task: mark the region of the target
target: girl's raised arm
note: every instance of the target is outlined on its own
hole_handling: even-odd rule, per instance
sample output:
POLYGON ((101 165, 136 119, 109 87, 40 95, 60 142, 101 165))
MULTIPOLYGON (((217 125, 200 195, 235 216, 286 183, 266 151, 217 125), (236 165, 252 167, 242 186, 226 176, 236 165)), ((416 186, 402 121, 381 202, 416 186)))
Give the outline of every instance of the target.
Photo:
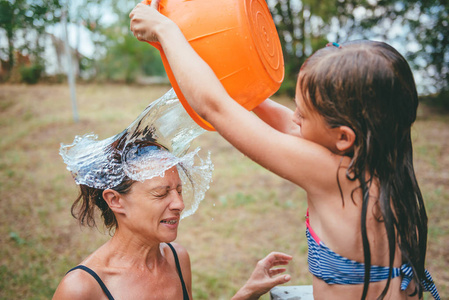
POLYGON ((276 102, 270 99, 267 99, 259 105, 253 109, 253 112, 261 119, 275 129, 284 133, 300 136, 300 129, 299 125, 293 122, 294 114, 292 110, 287 107, 276 102))
MULTIPOLYGON (((213 71, 201 57, 191 47, 176 24, 157 11, 159 1, 153 1, 150 7, 139 3, 130 14, 132 31, 139 40, 152 42, 156 41, 160 43, 181 90, 190 105, 199 115, 210 123, 215 129, 221 135, 240 151, 259 164, 282 177, 295 183, 307 190, 311 188, 321 189, 327 179, 323 176, 324 166, 329 166, 329 159, 336 160, 328 149, 308 141, 275 129, 241 106, 230 97, 213 71)), ((333 179, 336 174, 332 174, 333 179)))

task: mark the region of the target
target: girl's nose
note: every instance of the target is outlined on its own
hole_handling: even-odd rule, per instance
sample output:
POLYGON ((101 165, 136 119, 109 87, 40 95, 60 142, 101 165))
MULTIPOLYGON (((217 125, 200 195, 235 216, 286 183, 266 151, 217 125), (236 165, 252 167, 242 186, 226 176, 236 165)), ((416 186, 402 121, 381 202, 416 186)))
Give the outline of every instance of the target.
POLYGON ((292 121, 298 125, 301 126, 301 120, 302 122, 300 115, 298 111, 298 109, 296 109, 292 117, 292 121))

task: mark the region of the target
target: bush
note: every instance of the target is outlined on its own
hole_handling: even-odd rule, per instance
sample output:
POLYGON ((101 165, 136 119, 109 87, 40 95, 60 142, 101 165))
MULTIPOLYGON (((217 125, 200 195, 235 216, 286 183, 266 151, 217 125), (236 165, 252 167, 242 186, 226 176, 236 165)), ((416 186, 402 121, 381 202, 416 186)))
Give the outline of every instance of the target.
POLYGON ((296 79, 294 78, 285 77, 285 78, 280 88, 279 89, 278 93, 283 95, 287 95, 288 97, 293 98, 295 97, 296 87, 296 79))
POLYGON ((422 96, 420 98, 421 103, 422 103, 430 107, 435 108, 441 113, 448 113, 449 111, 449 89, 445 89, 447 90, 440 91, 439 93, 430 95, 422 96))
POLYGON ((39 80, 44 69, 44 66, 37 64, 35 64, 28 67, 21 67, 20 69, 21 81, 30 84, 36 84, 39 80))

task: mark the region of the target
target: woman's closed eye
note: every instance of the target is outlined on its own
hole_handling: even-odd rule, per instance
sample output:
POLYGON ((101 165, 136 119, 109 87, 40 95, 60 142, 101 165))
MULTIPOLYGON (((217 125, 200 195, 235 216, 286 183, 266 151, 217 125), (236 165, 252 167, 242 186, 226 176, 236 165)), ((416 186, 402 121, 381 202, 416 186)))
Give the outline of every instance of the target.
POLYGON ((176 189, 179 195, 182 195, 182 185, 178 185, 176 189))
POLYGON ((162 188, 153 189, 151 192, 151 195, 157 198, 163 198, 167 196, 169 192, 169 188, 164 188, 160 187, 162 188))
POLYGON ((176 188, 172 188, 168 187, 153 189, 151 192, 152 195, 157 198, 164 198, 168 196, 170 192, 170 191, 175 189, 178 194, 181 195, 182 195, 182 185, 178 185, 176 188))

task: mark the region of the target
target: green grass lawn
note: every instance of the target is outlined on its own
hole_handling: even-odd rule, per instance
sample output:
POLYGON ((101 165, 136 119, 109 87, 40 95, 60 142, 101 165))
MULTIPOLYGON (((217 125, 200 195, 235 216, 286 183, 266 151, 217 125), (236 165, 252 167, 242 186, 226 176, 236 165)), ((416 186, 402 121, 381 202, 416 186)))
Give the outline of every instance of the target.
MULTIPOLYGON (((168 91, 168 86, 151 87, 116 85, 78 85, 77 94, 80 122, 73 123, 69 91, 68 87, 59 85, 0 85, 0 246, 0 299, 49 299, 66 271, 75 265, 109 238, 107 233, 80 227, 70 213, 70 207, 77 195, 76 186, 58 153, 60 143, 71 143, 75 135, 94 132, 104 139, 120 132, 130 124, 148 104, 168 91)), ((215 168, 212 184, 197 212, 182 221, 177 241, 187 248, 191 256, 193 275, 193 295, 195 299, 228 299, 247 279, 258 260, 272 251, 282 251, 295 256, 287 272, 292 275, 291 285, 311 284, 312 279, 307 269, 307 247, 304 231, 304 217, 306 210, 306 200, 304 192, 257 165, 234 149, 215 132, 207 132, 197 139, 194 146, 201 146, 204 152, 210 151, 215 168)), ((415 168, 426 202, 429 219, 429 233, 427 266, 438 286, 442 299, 449 299, 449 116, 433 113, 426 109, 421 109, 413 131, 415 151, 415 168)), ((273 98, 292 107, 292 102, 283 98, 273 98)))

